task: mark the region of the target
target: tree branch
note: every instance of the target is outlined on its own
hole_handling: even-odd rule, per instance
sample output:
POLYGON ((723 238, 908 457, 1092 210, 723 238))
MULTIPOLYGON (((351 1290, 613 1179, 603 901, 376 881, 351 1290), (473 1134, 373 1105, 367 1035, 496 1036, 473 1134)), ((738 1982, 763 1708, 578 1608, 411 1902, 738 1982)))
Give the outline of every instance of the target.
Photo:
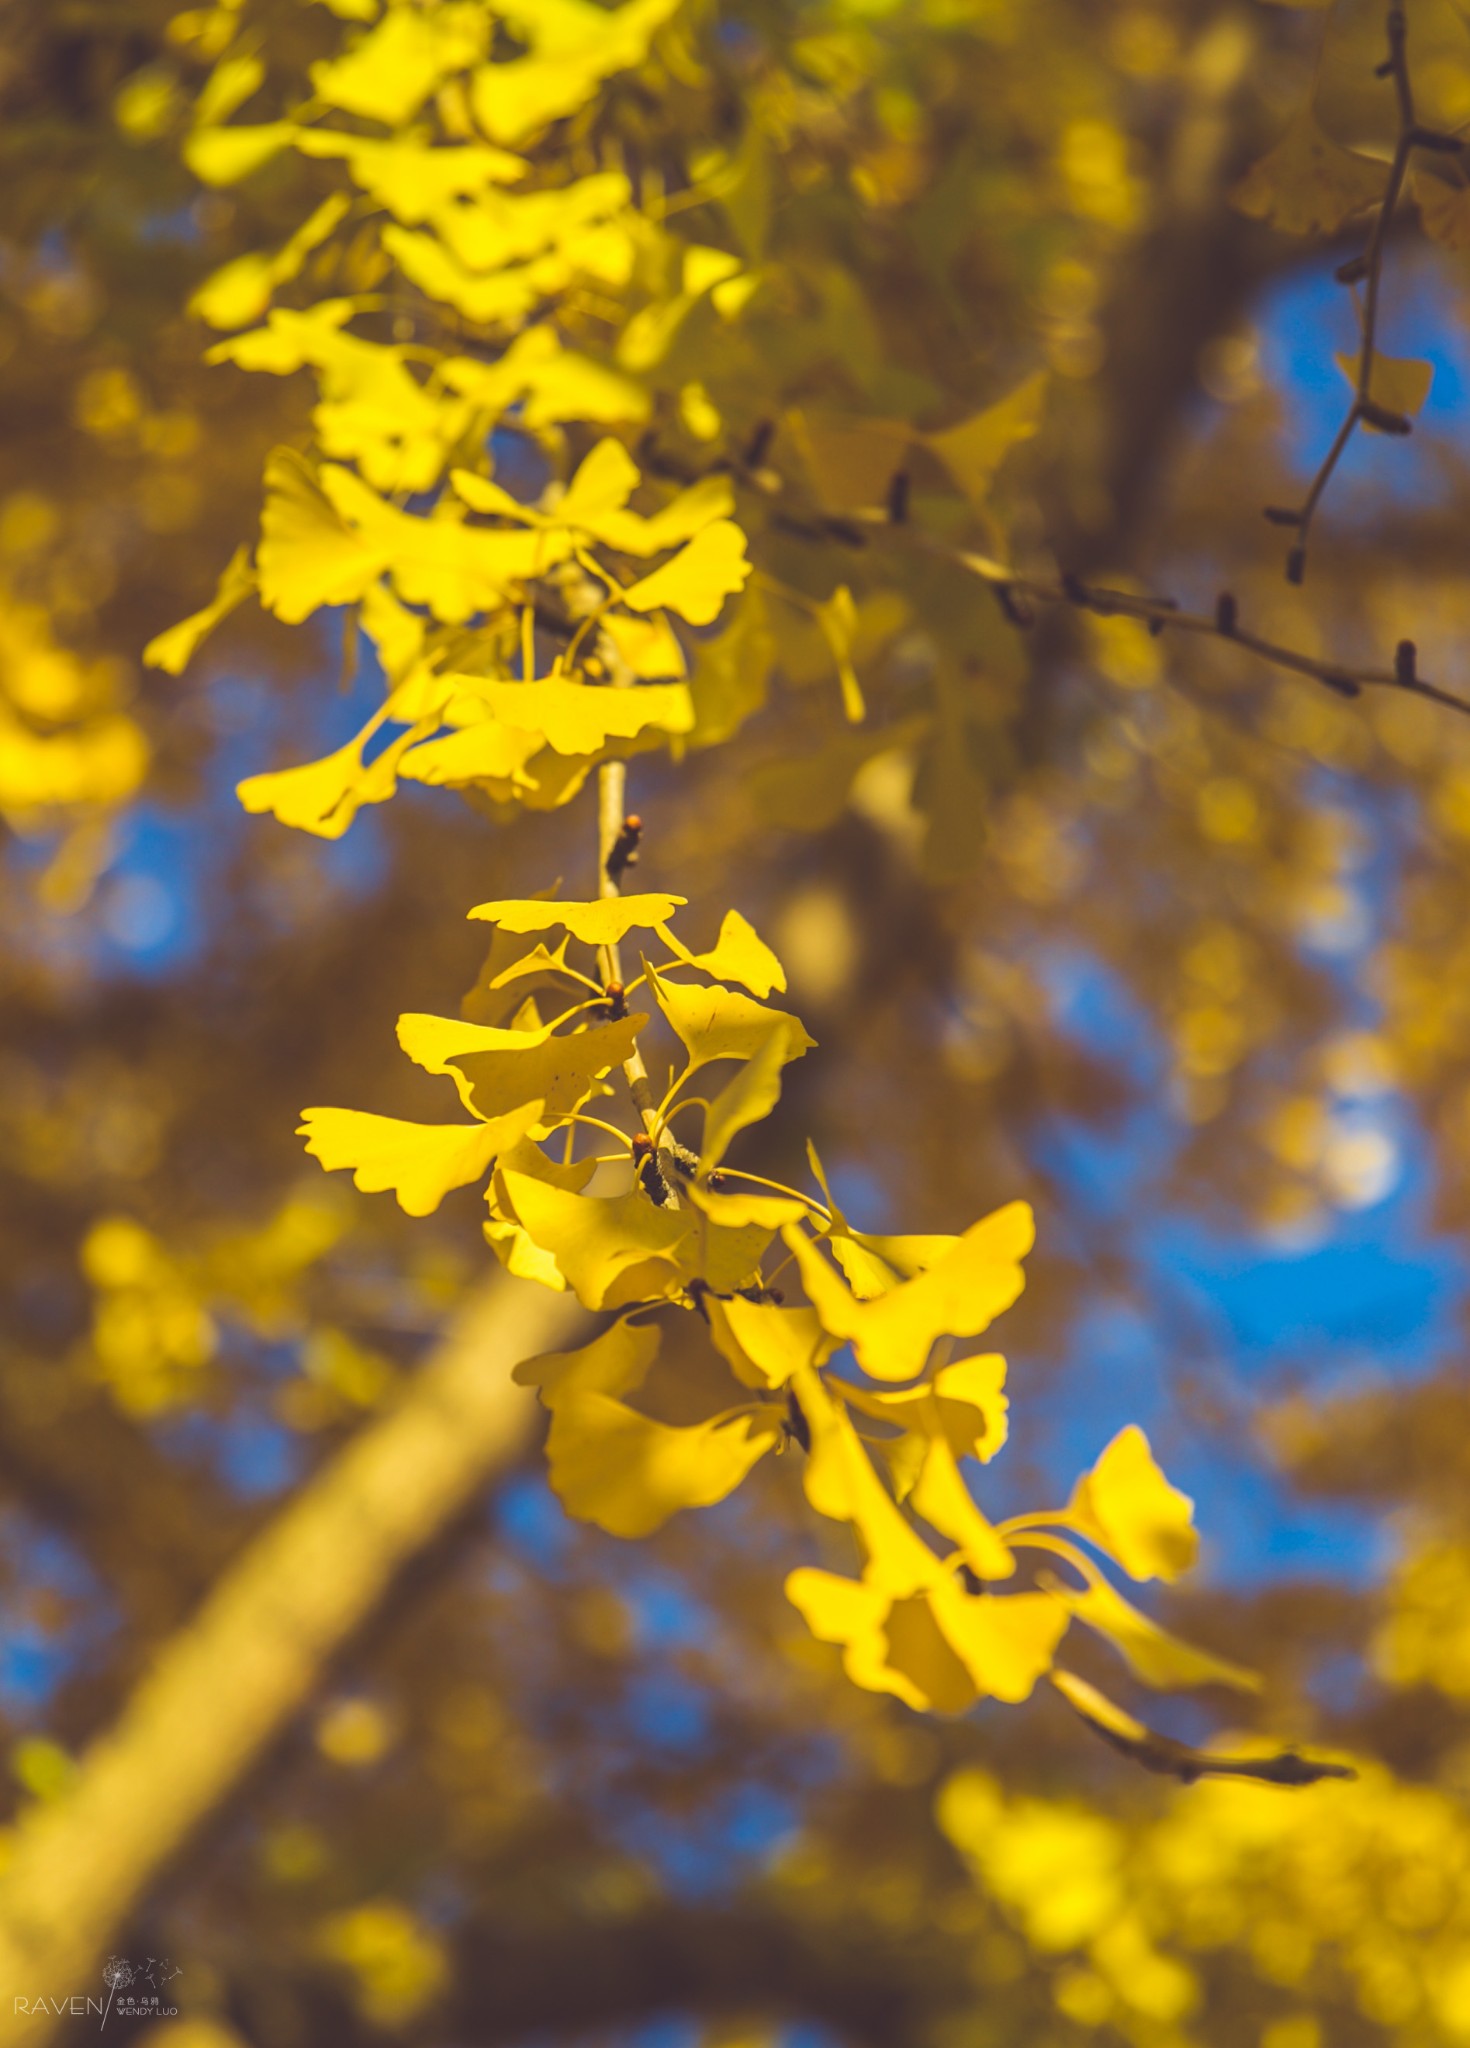
MULTIPOLYGON (((362 1431, 252 1543, 211 1592, 192 1621, 166 1645, 112 1728, 84 1753, 73 1789, 54 1804, 31 1809, 18 1823, 0 1881, 0 1984, 60 1998, 70 1995, 163 1866, 176 1857, 311 1696, 327 1665, 374 1608, 400 1571, 516 1452, 531 1422, 533 1400, 510 1382, 510 1368, 530 1353, 568 1340, 584 1318, 573 1299, 498 1273, 470 1297, 396 1409, 362 1431)), ((5 2011, 6 2039, 37 2045, 50 2037, 55 2021, 5 2011)))

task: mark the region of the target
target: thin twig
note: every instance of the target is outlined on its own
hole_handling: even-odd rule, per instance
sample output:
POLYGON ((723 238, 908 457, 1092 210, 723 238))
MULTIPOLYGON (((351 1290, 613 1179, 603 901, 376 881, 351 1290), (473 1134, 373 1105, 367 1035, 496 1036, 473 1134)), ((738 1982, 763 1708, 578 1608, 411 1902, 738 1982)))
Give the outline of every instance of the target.
POLYGON ((1407 54, 1407 22, 1404 7, 1397 2, 1388 9, 1386 28, 1388 55, 1376 74, 1393 78, 1398 112, 1398 132, 1384 192, 1363 254, 1338 268, 1338 280, 1350 286, 1365 284, 1360 346, 1353 398, 1331 444, 1315 474, 1300 509, 1268 507, 1265 516, 1277 524, 1295 527, 1296 539, 1287 557, 1287 580, 1299 585, 1305 575, 1307 538, 1312 519, 1343 454, 1360 423, 1387 434, 1407 436, 1412 430, 1412 420, 1375 400, 1372 390, 1387 238, 1415 148, 1436 152, 1459 151, 1460 139, 1417 124, 1407 54))

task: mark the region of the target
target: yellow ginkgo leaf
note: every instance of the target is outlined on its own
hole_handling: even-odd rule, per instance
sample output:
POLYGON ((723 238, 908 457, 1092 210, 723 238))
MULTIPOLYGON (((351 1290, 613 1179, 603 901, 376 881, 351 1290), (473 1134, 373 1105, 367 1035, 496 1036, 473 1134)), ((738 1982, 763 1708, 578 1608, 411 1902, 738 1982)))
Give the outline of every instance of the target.
POLYGON ((972 502, 981 505, 988 496, 996 473, 1011 448, 1035 435, 1040 427, 1047 389, 1047 373, 1035 372, 1005 398, 954 427, 924 438, 972 502))
POLYGON ((761 999, 769 996, 774 990, 785 991, 787 984, 781 961, 737 910, 726 911, 715 946, 703 954, 690 953, 668 930, 660 930, 660 936, 679 959, 721 981, 737 981, 761 999))
POLYGON ((443 6, 431 14, 411 8, 390 8, 382 20, 341 57, 311 65, 310 76, 316 97, 327 105, 396 128, 404 124, 445 75, 473 64, 483 55, 490 22, 482 7, 459 5, 443 6))
POLYGON ((642 61, 655 30, 673 14, 680 0, 634 0, 610 11, 588 4, 588 0, 505 0, 496 11, 531 49, 526 56, 482 66, 472 76, 471 101, 477 125, 495 141, 514 143, 585 105, 603 79, 642 61))
POLYGON ((344 159, 355 183, 406 225, 423 223, 457 199, 471 199, 489 186, 516 183, 527 175, 529 166, 523 158, 481 143, 437 148, 403 135, 381 140, 317 128, 301 128, 294 141, 301 155, 344 159))
POLYGON ((1213 1682, 1244 1691, 1260 1691, 1261 1681, 1257 1674, 1178 1639, 1131 1606, 1115 1589, 1099 1578, 1082 1592, 1058 1588, 1075 1618, 1110 1640, 1139 1680, 1161 1690, 1182 1690, 1213 1682))
POLYGON ((650 984, 659 1007, 688 1052, 691 1070, 722 1058, 753 1059, 774 1036, 780 1044, 782 1062, 801 1057, 815 1042, 795 1015, 766 1007, 745 996, 721 986, 700 986, 670 981, 649 967, 650 984))
POLYGON ((506 727, 491 717, 423 742, 404 755, 399 771, 403 778, 435 786, 462 786, 484 781, 516 781, 539 746, 538 736, 506 727))
POLYGON ((694 625, 711 625, 718 616, 728 595, 742 590, 751 570, 744 532, 732 520, 720 519, 705 527, 669 561, 623 593, 622 602, 630 609, 642 613, 663 607, 672 610, 694 625))
POLYGON ((943 1438, 956 1458, 973 1456, 987 1463, 1006 1442, 1008 1401, 1003 1391, 1007 1363, 1001 1354, 981 1354, 946 1365, 927 1383, 897 1392, 873 1393, 854 1391, 849 1397, 869 1414, 925 1436, 943 1438))
POLYGON ((702 1212, 698 1212, 696 1230, 680 1254, 680 1267, 688 1278, 701 1281, 715 1295, 735 1295, 740 1290, 754 1288, 760 1285, 760 1263, 774 1236, 773 1229, 751 1223, 733 1227, 715 1222, 702 1212))
POLYGON ((296 125, 286 120, 271 123, 237 127, 203 126, 192 131, 181 148, 187 167, 204 183, 215 186, 235 185, 290 146, 298 132, 296 125))
POLYGON ((262 604, 288 623, 300 623, 322 605, 355 602, 390 564, 391 548, 355 532, 334 510, 304 459, 292 449, 275 449, 265 465, 265 497, 257 559, 262 604))
POLYGON ((753 1223, 774 1232, 786 1223, 809 1217, 812 1213, 810 1203, 799 1197, 760 1192, 754 1189, 741 1193, 715 1192, 705 1185, 693 1184, 686 1190, 689 1201, 715 1221, 729 1228, 741 1228, 753 1223))
POLYGON ((695 1228, 694 1218, 685 1210, 656 1208, 638 1188, 618 1197, 584 1197, 507 1170, 503 1177, 518 1219, 535 1243, 551 1255, 584 1306, 594 1310, 622 1306, 645 1295, 667 1294, 678 1286, 680 1277, 672 1255, 695 1228))
POLYGON ((611 738, 632 739, 651 726, 676 734, 690 730, 694 713, 687 685, 652 685, 623 690, 548 680, 526 683, 495 681, 477 677, 452 675, 443 680, 479 698, 503 724, 539 734, 555 752, 570 756, 595 755, 611 738))
POLYGON ((982 1580, 998 1580, 1014 1575, 1015 1560, 1008 1546, 982 1514, 965 1485, 951 1447, 942 1436, 932 1437, 908 1501, 913 1510, 958 1546, 971 1570, 982 1580))
POLYGON ((771 1302, 747 1300, 736 1294, 726 1299, 709 1298, 706 1303, 713 1343, 740 1379, 750 1386, 778 1388, 787 1384, 800 1367, 820 1364, 830 1354, 832 1343, 809 1308, 788 1308, 771 1302))
POLYGON ((617 657, 633 676, 652 681, 670 678, 683 679, 688 671, 684 651, 664 612, 649 618, 640 618, 609 612, 601 620, 601 630, 617 657))
POLYGON ((979 1686, 938 1620, 939 1603, 926 1593, 893 1600, 882 1628, 882 1654, 885 1672, 903 1678, 920 1710, 950 1716, 965 1713, 981 1695, 979 1686))
POLYGON ((930 1590, 929 1599, 938 1625, 966 1668, 979 1694, 1015 1704, 1028 1699, 1036 1683, 1047 1673, 1071 1619, 1066 1604, 1048 1593, 968 1596, 948 1578, 930 1590))
POLYGON ((425 605, 438 619, 455 624, 504 599, 507 593, 565 559, 572 545, 566 536, 547 532, 493 532, 469 527, 446 515, 418 517, 389 504, 354 472, 334 463, 322 467, 318 485, 344 524, 389 567, 400 595, 410 603, 425 605))
POLYGON ((250 53, 230 56, 217 63, 194 102, 192 119, 197 127, 208 127, 225 122, 266 81, 266 67, 257 55, 250 53))
POLYGON ((661 926, 687 899, 673 894, 647 893, 577 903, 558 901, 524 900, 493 901, 473 907, 467 917, 495 924, 508 932, 523 934, 561 928, 589 946, 602 946, 619 943, 632 928, 661 926))
MULTIPOLYGON (((686 542, 716 520, 729 518, 734 509, 734 494, 729 478, 723 474, 708 476, 681 492, 660 511, 648 516, 621 509, 609 509, 581 522, 592 537, 617 551, 644 558, 686 542)), ((568 516, 565 503, 558 508, 558 516, 568 516)))
POLYGON ((243 545, 237 548, 221 575, 213 599, 199 611, 158 635, 144 648, 143 659, 148 665, 174 676, 180 675, 205 637, 256 588, 256 577, 249 548, 243 545))
POLYGON ((595 533, 599 521, 609 514, 621 511, 641 480, 641 472, 622 444, 610 436, 598 442, 583 460, 549 516, 555 523, 595 533))
POLYGON ((880 1587, 804 1566, 787 1575, 785 1592, 817 1640, 843 1646, 845 1671, 852 1681, 865 1689, 892 1693, 921 1712, 929 1705, 928 1696, 906 1676, 887 1667, 887 1646, 884 1631, 892 1600, 880 1587))
POLYGON ((422 650, 426 623, 420 615, 411 612, 398 601, 383 583, 375 583, 364 595, 360 605, 359 620, 362 629, 373 643, 385 675, 391 683, 399 681, 416 662, 422 650))
MULTIPOLYGON (((1402 419, 1410 419, 1421 410, 1430 392, 1434 375, 1434 364, 1424 360, 1388 357, 1378 353, 1373 360, 1369 392, 1371 403, 1402 419)), ((1356 389, 1359 371, 1359 357, 1337 352, 1334 360, 1349 384, 1356 389)), ((1369 418, 1364 423, 1370 431, 1379 431, 1369 418)))
POLYGON ((851 724, 861 723, 865 717, 865 703, 852 658, 853 644, 857 627, 856 607, 849 586, 840 585, 828 600, 814 607, 813 616, 831 652, 837 669, 845 715, 851 724))
POLYGON ((542 1104, 530 1103, 500 1119, 469 1125, 426 1125, 350 1110, 318 1107, 304 1110, 297 1135, 307 1138, 306 1151, 319 1159, 326 1170, 354 1168, 354 1184, 363 1192, 395 1191, 400 1207, 411 1216, 431 1215, 448 1191, 483 1179, 494 1157, 520 1141, 540 1117, 542 1104))
POLYGON ((656 1325, 618 1322, 584 1347, 565 1353, 543 1354, 521 1362, 511 1376, 517 1384, 536 1387, 548 1408, 567 1396, 593 1392, 616 1398, 634 1391, 642 1384, 659 1350, 662 1335, 656 1325))
POLYGON ((330 194, 279 250, 240 255, 215 272, 190 297, 186 310, 210 325, 221 329, 245 327, 263 315, 276 288, 296 277, 312 251, 327 239, 352 204, 347 194, 330 194))
POLYGON ((397 764, 416 734, 412 729, 391 742, 370 763, 364 764, 362 735, 320 761, 249 777, 237 785, 236 795, 246 811, 255 814, 270 812, 282 823, 326 839, 341 838, 362 806, 387 800, 395 792, 397 764))
POLYGON ((523 1030, 480 1026, 423 1013, 407 1013, 398 1019, 398 1042, 405 1053, 428 1072, 453 1077, 466 1106, 487 1119, 501 1116, 531 1100, 542 1100, 547 1122, 569 1115, 587 1095, 596 1079, 627 1060, 648 1016, 638 1013, 571 1034, 557 1034, 554 1024, 523 1030))
POLYGON ((866 1577, 898 1599, 934 1584, 944 1568, 886 1491, 847 1413, 831 1396, 817 1372, 804 1366, 794 1370, 790 1383, 810 1438, 810 1449, 803 1468, 803 1485, 809 1503, 818 1514, 854 1525, 867 1557, 866 1577))
POLYGON ((1070 1525, 1107 1552, 1135 1579, 1175 1579, 1195 1563, 1199 1537, 1192 1524, 1193 1501, 1170 1484, 1154 1460, 1146 1435, 1137 1425, 1128 1425, 1110 1442, 1092 1469, 1077 1482, 1065 1516, 1070 1525))
POLYGON ((570 1392, 554 1402, 547 1446, 549 1484, 568 1513, 621 1537, 647 1536, 679 1510, 714 1504, 732 1492, 778 1439, 776 1425, 754 1416, 681 1428, 648 1419, 621 1402, 599 1392, 570 1392))
POLYGON ((1295 117, 1280 143, 1252 166, 1230 195, 1232 204, 1243 213, 1288 233, 1320 235, 1335 233, 1352 215, 1362 212, 1382 199, 1388 172, 1387 164, 1357 156, 1337 144, 1321 129, 1309 104, 1295 117))
POLYGON ((900 1282, 898 1272, 856 1236, 834 1228, 829 1232, 826 1242, 858 1300, 872 1300, 889 1291, 900 1282))
POLYGON ((490 1214, 484 1226, 484 1234, 500 1262, 515 1276, 528 1278, 555 1291, 566 1291, 566 1281, 553 1258, 534 1243, 517 1218, 504 1179, 511 1170, 572 1192, 581 1192, 596 1170, 596 1160, 589 1158, 569 1165, 552 1163, 534 1142, 525 1141, 499 1158, 486 1199, 490 1214))
POLYGON ((934 1266, 871 1301, 859 1301, 798 1226, 787 1225, 782 1235, 796 1256, 808 1297, 831 1334, 852 1342, 860 1365, 874 1378, 897 1381, 915 1378, 922 1370, 934 1342, 941 1335, 965 1337, 978 1335, 1021 1294, 1025 1282, 1020 1263, 1034 1242, 1034 1224, 1029 1206, 1017 1201, 972 1226, 934 1266))
POLYGON ((788 1028, 779 1025, 771 1029, 762 1045, 711 1103, 706 1112, 700 1160, 701 1173, 707 1173, 719 1164, 736 1134, 770 1114, 780 1096, 782 1068, 790 1057, 788 1028))

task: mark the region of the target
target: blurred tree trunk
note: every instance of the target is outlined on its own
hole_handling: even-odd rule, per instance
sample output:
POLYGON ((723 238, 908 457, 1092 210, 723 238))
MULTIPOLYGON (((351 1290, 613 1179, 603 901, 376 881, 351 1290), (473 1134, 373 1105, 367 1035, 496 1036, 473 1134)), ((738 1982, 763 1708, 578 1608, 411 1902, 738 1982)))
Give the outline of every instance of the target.
POLYGON ((573 1298, 498 1274, 469 1297, 398 1407, 360 1433, 257 1537, 157 1658, 112 1727, 83 1755, 72 1790, 20 1820, 0 1881, 0 1981, 7 1989, 0 2039, 40 2043, 54 2030, 54 2019, 13 2011, 14 1995, 33 2001, 97 1993, 97 1959, 160 1870, 178 1855, 313 1693, 332 1657, 371 1613, 402 1570, 517 1452, 533 1422, 533 1399, 509 1379, 516 1362, 572 1338, 584 1317, 573 1298))

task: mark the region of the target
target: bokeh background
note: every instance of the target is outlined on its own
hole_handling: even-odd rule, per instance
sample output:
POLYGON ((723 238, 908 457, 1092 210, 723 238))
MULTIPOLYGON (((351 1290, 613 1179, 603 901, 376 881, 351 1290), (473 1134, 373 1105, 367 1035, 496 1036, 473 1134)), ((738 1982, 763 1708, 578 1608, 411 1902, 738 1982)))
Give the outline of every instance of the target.
MULTIPOLYGON (((177 2048, 372 2042, 1038 2048, 1120 2037, 1144 2048, 1335 2048, 1470 2040, 1470 1390, 1463 1363, 1470 1284, 1470 719, 1397 697, 1345 702, 1221 647, 1067 614, 1018 638, 981 591, 915 573, 905 606, 853 555, 861 672, 877 721, 835 757, 830 660, 789 630, 727 745, 631 770, 647 834, 639 882, 687 894, 698 940, 733 902, 779 950, 820 1050, 795 1069, 757 1166, 794 1175, 809 1131, 864 1228, 951 1229, 1020 1194, 1040 1222, 1027 1295, 996 1334, 1011 1359, 1012 1441, 983 1494, 992 1515, 1052 1497, 1131 1419, 1198 1503, 1205 1562, 1154 1611, 1267 1678, 1261 1698, 1147 1701, 1154 1723, 1188 1739, 1249 1730, 1354 1756, 1360 1780, 1298 1793, 1148 1780, 1049 1699, 942 1722, 854 1690, 782 1598, 784 1572, 819 1549, 790 1461, 767 1461, 737 1498, 630 1546, 565 1521, 535 1443, 422 1553, 246 1780, 132 1909, 119 1952, 169 1960, 177 2048)), ((415 787, 327 843, 240 812, 234 782, 345 741, 381 695, 369 648, 344 671, 340 613, 292 631, 247 610, 175 681, 142 668, 142 645, 198 603, 255 518, 265 451, 307 434, 308 384, 206 367, 187 296, 225 258, 290 232, 296 195, 284 175, 206 192, 178 158, 197 66, 153 0, 12 0, 0 24, 0 1217, 0 1795, 15 1814, 68 1795, 82 1753, 245 1543, 408 1383, 490 1263, 470 1191, 421 1223, 318 1172, 292 1134, 304 1102, 433 1110, 392 1041, 401 1008, 454 1013, 483 951, 463 908, 590 870, 588 802, 512 821, 415 787)), ((745 357, 690 363, 732 419, 972 409, 1047 367, 1048 425, 1004 470, 999 514, 1020 561, 1128 578, 1207 607, 1226 585, 1260 631, 1354 662, 1412 636, 1425 674, 1466 691, 1468 248, 1426 238, 1410 205, 1389 240, 1385 344, 1435 367, 1413 440, 1355 440, 1294 590, 1260 507, 1302 488, 1342 415, 1353 308, 1331 271, 1362 237, 1290 238, 1234 210, 1228 195, 1309 92, 1321 11, 1208 0, 740 0, 700 8, 601 116, 630 137, 727 144, 782 291, 745 357)), ((325 7, 276 6, 261 21, 309 55, 338 31, 325 7)), ((792 585, 819 587, 822 568, 793 534, 768 559, 792 585)), ((1470 114, 1470 38, 1437 87, 1470 114)), ((1085 1668, 1137 1704, 1103 1655, 1085 1668)))

